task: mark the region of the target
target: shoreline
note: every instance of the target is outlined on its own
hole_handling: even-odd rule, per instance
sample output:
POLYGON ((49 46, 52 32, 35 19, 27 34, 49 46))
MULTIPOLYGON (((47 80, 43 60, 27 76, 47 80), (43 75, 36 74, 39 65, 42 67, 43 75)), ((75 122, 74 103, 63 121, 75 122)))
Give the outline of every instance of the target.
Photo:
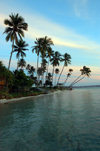
POLYGON ((29 96, 17 98, 7 99, 2 99, 0 100, 0 104, 4 104, 13 103, 15 102, 24 100, 34 98, 42 97, 43 96, 55 94, 60 92, 62 91, 59 90, 45 94, 42 94, 34 96, 29 96))

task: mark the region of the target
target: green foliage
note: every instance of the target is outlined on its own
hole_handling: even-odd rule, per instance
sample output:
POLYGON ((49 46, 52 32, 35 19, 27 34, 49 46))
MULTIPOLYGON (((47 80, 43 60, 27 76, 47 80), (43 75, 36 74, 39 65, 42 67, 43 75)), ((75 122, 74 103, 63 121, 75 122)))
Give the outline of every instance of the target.
POLYGON ((15 70, 14 73, 14 79, 13 88, 18 91, 24 91, 32 87, 33 83, 34 83, 32 79, 30 77, 26 76, 26 75, 23 70, 18 70, 20 71, 15 70))
POLYGON ((13 81, 14 77, 13 78, 13 73, 6 68, 2 63, 0 60, 0 79, 4 79, 7 85, 5 85, 9 87, 9 88, 13 85, 13 81))

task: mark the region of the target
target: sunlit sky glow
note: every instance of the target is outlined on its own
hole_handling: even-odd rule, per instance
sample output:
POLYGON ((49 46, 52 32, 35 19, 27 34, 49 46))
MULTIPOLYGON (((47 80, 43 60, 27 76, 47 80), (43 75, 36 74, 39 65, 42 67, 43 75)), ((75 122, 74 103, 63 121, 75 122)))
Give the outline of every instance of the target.
MULTIPOLYGON (((27 53, 26 61, 31 64, 34 65, 36 64, 36 56, 31 52, 31 48, 34 44, 35 37, 36 38, 46 36, 51 37, 55 45, 53 49, 62 53, 62 54, 66 52, 70 54, 72 58, 72 62, 70 66, 65 69, 64 73, 65 75, 69 68, 74 68, 73 77, 72 81, 75 77, 75 76, 79 74, 79 69, 83 66, 85 65, 91 68, 92 71, 90 79, 86 79, 78 85, 91 85, 100 84, 100 1, 98 0, 42 0, 1 0, 0 3, 0 60, 2 60, 3 61, 5 65, 7 65, 11 49, 11 43, 5 41, 5 36, 3 32, 5 28, 3 22, 5 18, 8 18, 9 14, 14 13, 18 13, 26 19, 24 20, 28 23, 29 27, 27 32, 25 32, 25 39, 26 41, 29 45, 29 50, 27 53)), ((16 56, 14 53, 12 60, 12 67, 16 67, 16 56)))

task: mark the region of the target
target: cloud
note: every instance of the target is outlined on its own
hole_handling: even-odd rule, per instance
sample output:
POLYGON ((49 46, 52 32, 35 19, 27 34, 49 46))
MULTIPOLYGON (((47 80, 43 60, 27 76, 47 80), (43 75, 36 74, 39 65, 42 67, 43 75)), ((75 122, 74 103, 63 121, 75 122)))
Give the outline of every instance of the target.
MULTIPOLYGON (((68 48, 73 48, 87 51, 91 53, 100 54, 100 52, 98 51, 100 48, 100 44, 99 44, 94 41, 88 39, 88 38, 81 35, 77 33, 72 29, 62 26, 44 17, 39 14, 33 13, 35 14, 24 14, 26 21, 27 23, 28 21, 29 26, 28 30, 25 34, 27 38, 31 40, 35 40, 35 38, 41 37, 47 35, 49 37, 51 37, 55 45, 62 46, 64 46, 68 48)), ((7 18, 8 18, 8 16, 4 14, 1 14, 0 17, 0 26, 4 28, 5 27, 3 23, 4 19, 7 18)))
POLYGON ((88 0, 72 0, 73 3, 71 4, 73 4, 74 12, 77 17, 87 17, 87 10, 88 0))
POLYGON ((4 20, 7 16, 3 14, 0 14, 0 27, 3 27, 1 28, 5 27, 4 22, 4 20))
MULTIPOLYGON (((91 85, 95 84, 93 85, 100 83, 100 71, 99 73, 100 68, 96 66, 89 66, 89 67, 91 70, 92 71, 91 74, 90 78, 86 78, 79 83, 78 85, 87 85, 91 84, 89 85, 93 84, 91 85)), ((69 84, 74 81, 80 74, 80 69, 83 67, 81 66, 74 65, 74 66, 71 65, 67 67, 66 66, 61 77, 60 82, 64 82, 64 81, 66 78, 66 74, 68 73, 69 69, 73 69, 73 71, 72 75, 68 80, 67 85, 71 85, 69 84)), ((17 68, 17 60, 12 59, 11 64, 11 68, 12 70, 17 68)), ((8 66, 8 61, 9 61, 8 59, 4 59, 0 58, 0 59, 7 68, 8 66)), ((29 62, 28 60, 27 64, 31 64, 32 65, 36 68, 36 63, 34 62, 29 62)), ((52 70, 53 68, 50 64, 49 68, 49 72, 53 73, 52 72, 52 70)), ((58 66, 60 67, 56 67, 54 68, 59 68, 59 69, 61 73, 62 67, 63 66, 58 66)), ((56 76, 54 73, 54 82, 55 80, 55 76, 56 76)), ((58 80, 58 75, 57 78, 58 80)))
POLYGON ((33 40, 37 37, 41 37, 46 35, 50 37, 51 37, 54 42, 55 45, 68 47, 71 48, 81 49, 87 51, 91 53, 95 53, 100 54, 100 52, 98 51, 100 48, 100 44, 99 44, 94 41, 88 39, 88 38, 81 35, 77 33, 72 29, 62 26, 45 18, 40 15, 34 14, 35 15, 33 15, 29 14, 24 16, 27 16, 29 25, 30 25, 29 28, 28 32, 26 33, 27 37, 33 40))

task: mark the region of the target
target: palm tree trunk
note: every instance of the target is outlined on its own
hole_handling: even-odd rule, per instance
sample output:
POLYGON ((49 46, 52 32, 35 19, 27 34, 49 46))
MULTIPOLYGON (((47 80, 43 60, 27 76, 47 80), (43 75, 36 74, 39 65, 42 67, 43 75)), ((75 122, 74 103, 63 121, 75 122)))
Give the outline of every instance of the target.
POLYGON ((19 61, 19 57, 18 58, 17 67, 17 71, 19 66, 18 65, 19 61))
POLYGON ((46 77, 48 74, 49 64, 50 60, 48 60, 47 70, 46 77))
POLYGON ((42 85, 43 87, 44 79, 44 74, 43 72, 42 79, 42 85))
POLYGON ((69 88, 72 84, 73 86, 73 82, 74 84, 82 75, 78 76, 69 86, 69 88))
POLYGON ((63 64, 63 67, 59 76, 57 83, 58 84, 61 76, 63 72, 65 66, 63 64))
POLYGON ((55 84, 56 86, 56 82, 57 76, 56 78, 57 74, 55 74, 55 84))
POLYGON ((54 70, 55 66, 53 66, 52 77, 52 86, 53 84, 53 80, 54 70))
POLYGON ((38 76, 38 69, 39 59, 39 55, 37 55, 37 78, 38 76))
POLYGON ((10 70, 10 66, 12 57, 14 45, 14 41, 13 39, 12 46, 12 50, 10 56, 8 67, 8 70, 10 70))
POLYGON ((71 86, 73 86, 74 85, 80 81, 85 78, 85 76, 83 77, 77 81, 72 84, 71 86))
POLYGON ((68 77, 67 77, 64 82, 64 86, 65 85, 68 79, 68 77))

